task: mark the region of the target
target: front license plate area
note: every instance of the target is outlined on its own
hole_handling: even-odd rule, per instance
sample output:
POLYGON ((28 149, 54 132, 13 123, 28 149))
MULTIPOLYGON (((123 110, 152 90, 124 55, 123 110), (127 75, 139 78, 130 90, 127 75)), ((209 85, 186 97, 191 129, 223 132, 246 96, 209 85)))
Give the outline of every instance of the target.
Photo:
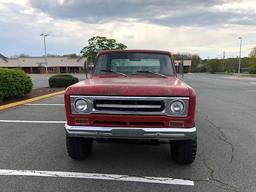
POLYGON ((130 137, 142 136, 144 133, 144 131, 140 129, 129 129, 131 130, 127 129, 113 129, 112 131, 112 135, 115 136, 129 136, 127 137, 132 136, 130 137))

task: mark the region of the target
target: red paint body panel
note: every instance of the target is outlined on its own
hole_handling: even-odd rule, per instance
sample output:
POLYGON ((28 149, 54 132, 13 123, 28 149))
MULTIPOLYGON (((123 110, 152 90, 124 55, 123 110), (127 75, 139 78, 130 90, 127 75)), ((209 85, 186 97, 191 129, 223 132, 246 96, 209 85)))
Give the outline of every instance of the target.
POLYGON ((70 88, 67 92, 73 95, 83 95, 108 96, 112 95, 119 96, 189 96, 189 91, 187 85, 181 81, 174 77, 163 78, 150 75, 138 76, 130 75, 132 76, 124 77, 119 75, 115 75, 110 75, 93 76, 92 79, 82 81, 70 87, 70 88))
MULTIPOLYGON (((126 77, 116 74, 106 74, 102 75, 94 75, 91 79, 82 81, 67 88, 65 92, 65 106, 68 125, 76 125, 75 118, 88 118, 90 126, 95 126, 96 121, 104 122, 102 124, 98 123, 96 126, 110 126, 104 123, 105 122, 116 120, 115 121, 125 122, 126 124, 120 127, 150 127, 150 124, 146 125, 142 124, 147 122, 150 123, 156 127, 170 127, 169 122, 182 122, 184 125, 179 127, 193 128, 194 124, 196 105, 196 94, 194 90, 176 77, 176 75, 165 78, 147 74, 143 75, 129 75, 126 77), (189 97, 189 109, 187 117, 171 117, 164 115, 155 116, 151 115, 117 115, 101 114, 79 115, 71 114, 70 103, 70 95, 102 96, 125 96, 170 97, 189 97), (135 126, 133 122, 142 123, 135 126), (158 126, 154 123, 160 123, 158 126)), ((131 50, 127 50, 124 52, 131 52, 167 54, 171 57, 171 53, 162 51, 131 50)), ((118 52, 116 51, 105 51, 100 53, 97 55, 106 54, 112 52, 118 52)), ((119 127, 121 125, 115 125, 119 127)))

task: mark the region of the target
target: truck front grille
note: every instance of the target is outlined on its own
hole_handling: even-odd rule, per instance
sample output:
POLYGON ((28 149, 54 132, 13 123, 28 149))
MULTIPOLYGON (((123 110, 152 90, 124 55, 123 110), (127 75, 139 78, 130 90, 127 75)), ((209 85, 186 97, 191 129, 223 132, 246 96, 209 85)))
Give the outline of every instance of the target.
POLYGON ((98 114, 131 115, 158 115, 177 116, 170 113, 169 107, 172 102, 176 100, 182 100, 185 104, 185 110, 184 115, 180 115, 183 117, 187 116, 188 110, 189 97, 147 97, 125 96, 81 96, 72 95, 70 98, 71 106, 71 110, 72 114, 98 114), (88 105, 88 110, 82 112, 76 109, 75 104, 77 99, 82 99, 87 101, 88 105))
POLYGON ((164 101, 158 100, 133 100, 123 99, 119 98, 121 99, 110 99, 112 100, 104 99, 95 99, 94 102, 94 109, 98 111, 108 111, 133 112, 161 112, 164 110, 165 106, 165 105, 164 101))

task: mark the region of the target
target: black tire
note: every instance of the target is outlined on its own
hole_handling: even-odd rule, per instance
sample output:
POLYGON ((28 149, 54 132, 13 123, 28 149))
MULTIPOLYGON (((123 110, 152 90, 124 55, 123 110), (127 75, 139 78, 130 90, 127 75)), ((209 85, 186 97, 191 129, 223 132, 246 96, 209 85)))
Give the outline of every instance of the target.
POLYGON ((74 137, 66 136, 66 146, 68 154, 72 159, 79 160, 83 160, 85 159, 91 154, 93 145, 93 139, 87 138, 78 137, 74 137))
POLYGON ((179 164, 190 164, 195 160, 197 149, 197 139, 193 139, 195 140, 183 140, 171 141, 171 154, 174 161, 179 164))

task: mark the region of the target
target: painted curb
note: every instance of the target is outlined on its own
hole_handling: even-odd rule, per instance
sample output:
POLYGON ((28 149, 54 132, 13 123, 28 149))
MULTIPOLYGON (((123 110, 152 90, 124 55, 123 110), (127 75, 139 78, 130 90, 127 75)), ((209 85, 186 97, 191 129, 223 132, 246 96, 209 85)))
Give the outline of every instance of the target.
POLYGON ((51 97, 62 94, 66 91, 59 91, 57 92, 51 93, 49 94, 36 97, 29 99, 24 100, 15 102, 0 106, 0 111, 3 110, 14 107, 21 105, 22 105, 32 102, 40 100, 51 97))

